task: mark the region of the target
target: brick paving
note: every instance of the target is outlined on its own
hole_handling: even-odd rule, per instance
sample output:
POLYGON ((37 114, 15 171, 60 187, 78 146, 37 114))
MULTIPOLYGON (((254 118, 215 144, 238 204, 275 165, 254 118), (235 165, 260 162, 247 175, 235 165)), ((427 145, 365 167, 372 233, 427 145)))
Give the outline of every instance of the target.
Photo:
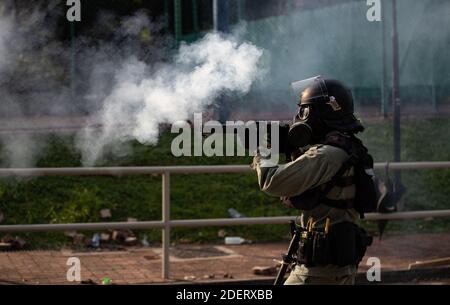
MULTIPOLYGON (((159 255, 161 250, 158 246, 148 248, 129 248, 125 251, 107 252, 86 252, 78 253, 65 250, 55 251, 34 251, 0 252, 0 284, 18 283, 23 284, 70 284, 66 279, 66 273, 69 267, 66 263, 69 257, 75 256, 81 260, 81 281, 92 281, 99 284, 104 277, 110 278, 114 284, 147 284, 164 282, 161 278, 161 260, 159 255)), ((280 258, 281 253, 286 251, 288 241, 281 243, 261 243, 232 246, 226 246, 220 245, 219 249, 225 248, 224 256, 214 257, 198 257, 186 258, 172 257, 170 266, 171 278, 168 282, 204 282, 235 278, 237 280, 263 278, 252 273, 252 267, 257 266, 270 266, 274 264, 273 260, 280 258)), ((419 260, 425 260, 450 256, 450 234, 421 234, 401 236, 387 237, 382 242, 375 240, 373 246, 369 248, 367 256, 378 256, 381 260, 383 270, 407 269, 408 265, 419 260)), ((211 245, 182 245, 177 247, 177 252, 192 248, 211 247, 211 245)), ((359 268, 362 273, 367 267, 363 262, 359 268)))

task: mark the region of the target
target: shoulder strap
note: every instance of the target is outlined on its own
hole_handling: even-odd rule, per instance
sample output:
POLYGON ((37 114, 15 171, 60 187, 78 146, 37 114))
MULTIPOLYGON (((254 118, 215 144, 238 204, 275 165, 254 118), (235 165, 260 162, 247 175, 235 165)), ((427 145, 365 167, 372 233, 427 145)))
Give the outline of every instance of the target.
MULTIPOLYGON (((332 207, 344 209, 355 208, 356 203, 356 199, 348 200, 336 200, 328 199, 327 195, 335 185, 339 185, 339 183, 343 177, 344 173, 353 166, 364 166, 373 167, 373 158, 368 153, 367 149, 358 138, 351 136, 347 136, 341 133, 334 133, 327 137, 325 144, 340 148, 346 151, 349 156, 338 171, 328 183, 327 182, 322 192, 321 202, 332 207)), ((364 217, 363 212, 359 211, 362 219, 364 217)))
POLYGON ((349 157, 343 164, 336 174, 335 174, 329 182, 327 182, 323 191, 325 197, 338 182, 342 177, 345 173, 347 171, 353 166, 357 163, 358 159, 356 155, 353 154, 349 156, 349 157))
POLYGON ((331 189, 335 186, 345 173, 347 171, 358 162, 359 158, 354 148, 354 144, 351 136, 349 136, 339 132, 333 132, 328 134, 324 142, 325 145, 329 145, 343 149, 349 156, 347 160, 343 163, 341 167, 338 171, 326 185, 323 191, 324 197, 329 193, 331 189))

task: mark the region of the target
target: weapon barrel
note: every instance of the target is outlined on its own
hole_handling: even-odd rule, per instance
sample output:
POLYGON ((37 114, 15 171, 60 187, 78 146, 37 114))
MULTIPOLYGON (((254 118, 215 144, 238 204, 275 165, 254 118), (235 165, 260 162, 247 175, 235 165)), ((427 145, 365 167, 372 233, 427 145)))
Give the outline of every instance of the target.
POLYGON ((276 278, 274 285, 282 285, 284 280, 285 275, 287 270, 288 264, 283 263, 281 266, 276 278))
POLYGON ((290 242, 287 254, 283 257, 283 262, 281 266, 276 279, 274 283, 274 285, 280 285, 283 283, 286 272, 288 267, 294 260, 294 256, 298 249, 298 245, 300 240, 300 232, 296 229, 292 238, 291 242, 290 242))

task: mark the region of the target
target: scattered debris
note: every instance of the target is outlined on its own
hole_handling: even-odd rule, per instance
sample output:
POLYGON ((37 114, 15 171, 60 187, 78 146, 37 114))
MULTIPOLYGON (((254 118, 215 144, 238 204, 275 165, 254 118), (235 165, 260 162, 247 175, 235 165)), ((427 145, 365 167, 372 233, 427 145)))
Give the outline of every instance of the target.
POLYGON ((9 243, 0 242, 0 251, 5 251, 12 250, 12 245, 13 244, 9 243))
POLYGON ((256 275, 268 276, 275 275, 277 272, 278 271, 276 266, 256 266, 252 268, 253 273, 256 275))
POLYGON ((233 279, 234 278, 232 274, 226 273, 223 275, 223 278, 233 279))
POLYGON ((194 276, 184 276, 184 280, 187 281, 193 281, 197 278, 194 276))
POLYGON ((225 237, 225 244, 230 245, 239 245, 244 243, 247 241, 244 238, 240 237, 225 237))
POLYGON ((119 243, 125 243, 127 237, 134 237, 134 235, 132 231, 130 230, 114 230, 112 234, 112 240, 119 243))
POLYGON ((110 278, 106 277, 105 276, 102 280, 102 285, 110 285, 112 284, 112 280, 110 278))
MULTIPOLYGON (((84 235, 75 231, 66 231, 63 233, 67 236, 72 238, 73 247, 80 248, 85 248, 83 247, 99 250, 103 249, 116 250, 120 245, 125 246, 135 246, 139 244, 138 238, 131 230, 126 229, 122 230, 109 230, 105 232, 101 232, 93 234, 91 238, 87 237, 84 235)), ((147 239, 146 235, 142 241, 142 245, 147 247, 151 246, 147 239)), ((20 245, 20 240, 18 240, 18 241, 20 245)))
POLYGON ((208 275, 204 275, 203 278, 206 279, 214 279, 215 278, 215 274, 210 274, 208 275))
POLYGON ((125 245, 129 246, 133 246, 137 244, 138 242, 137 238, 133 236, 128 236, 130 237, 126 237, 125 241, 125 245))
POLYGON ((120 241, 124 241, 125 238, 122 232, 117 230, 113 230, 112 234, 111 235, 112 240, 116 242, 120 241))
POLYGON ((21 250, 25 248, 26 244, 25 240, 19 237, 18 236, 14 237, 8 234, 7 234, 0 240, 0 244, 2 244, 2 248, 8 250, 21 250))
POLYGON ((144 235, 143 239, 141 241, 142 246, 145 247, 149 247, 150 245, 149 241, 148 243, 147 235, 144 235))
POLYGON ((239 213, 236 209, 232 208, 229 208, 228 211, 230 217, 233 218, 244 218, 247 217, 243 214, 239 213))
POLYGON ((77 232, 75 231, 66 231, 65 230, 64 235, 68 237, 73 238, 77 235, 77 232))
POLYGON ((74 246, 78 246, 79 247, 85 245, 85 235, 80 233, 78 233, 73 237, 73 241, 72 241, 74 246))
POLYGON ((108 233, 101 233, 100 235, 100 239, 101 243, 105 243, 109 241, 110 239, 110 234, 108 233))
POLYGON ((110 209, 102 209, 100 212, 100 217, 104 219, 109 218, 113 217, 112 216, 110 209))
POLYGON ((1 239, 1 242, 5 243, 9 243, 13 241, 14 237, 9 234, 4 235, 1 239))
POLYGON ((219 230, 217 235, 219 236, 217 237, 224 238, 227 234, 227 233, 224 229, 220 229, 222 230, 219 230))
POLYGON ((12 244, 13 248, 16 250, 24 249, 26 244, 25 240, 21 238, 16 236, 12 244))
POLYGON ((95 233, 92 238, 91 243, 91 247, 96 248, 100 247, 100 234, 96 233, 95 233))

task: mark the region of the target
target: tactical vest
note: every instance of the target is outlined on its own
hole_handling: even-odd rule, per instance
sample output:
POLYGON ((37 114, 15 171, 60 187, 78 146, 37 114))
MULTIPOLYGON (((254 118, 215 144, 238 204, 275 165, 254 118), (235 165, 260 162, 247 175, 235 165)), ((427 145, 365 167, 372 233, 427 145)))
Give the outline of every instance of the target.
POLYGON ((364 213, 375 211, 377 206, 377 194, 374 180, 373 165, 373 159, 360 140, 353 135, 347 135, 337 132, 335 132, 328 135, 323 144, 332 146, 345 150, 349 156, 338 171, 329 182, 306 191, 299 195, 289 198, 290 203, 296 208, 300 210, 310 210, 322 203, 335 208, 346 209, 354 208, 359 213, 362 220, 364 217, 364 213), (355 184, 355 198, 347 200, 335 200, 327 198, 327 195, 334 186, 344 188, 355 184), (353 166, 353 176, 342 176, 353 166))

